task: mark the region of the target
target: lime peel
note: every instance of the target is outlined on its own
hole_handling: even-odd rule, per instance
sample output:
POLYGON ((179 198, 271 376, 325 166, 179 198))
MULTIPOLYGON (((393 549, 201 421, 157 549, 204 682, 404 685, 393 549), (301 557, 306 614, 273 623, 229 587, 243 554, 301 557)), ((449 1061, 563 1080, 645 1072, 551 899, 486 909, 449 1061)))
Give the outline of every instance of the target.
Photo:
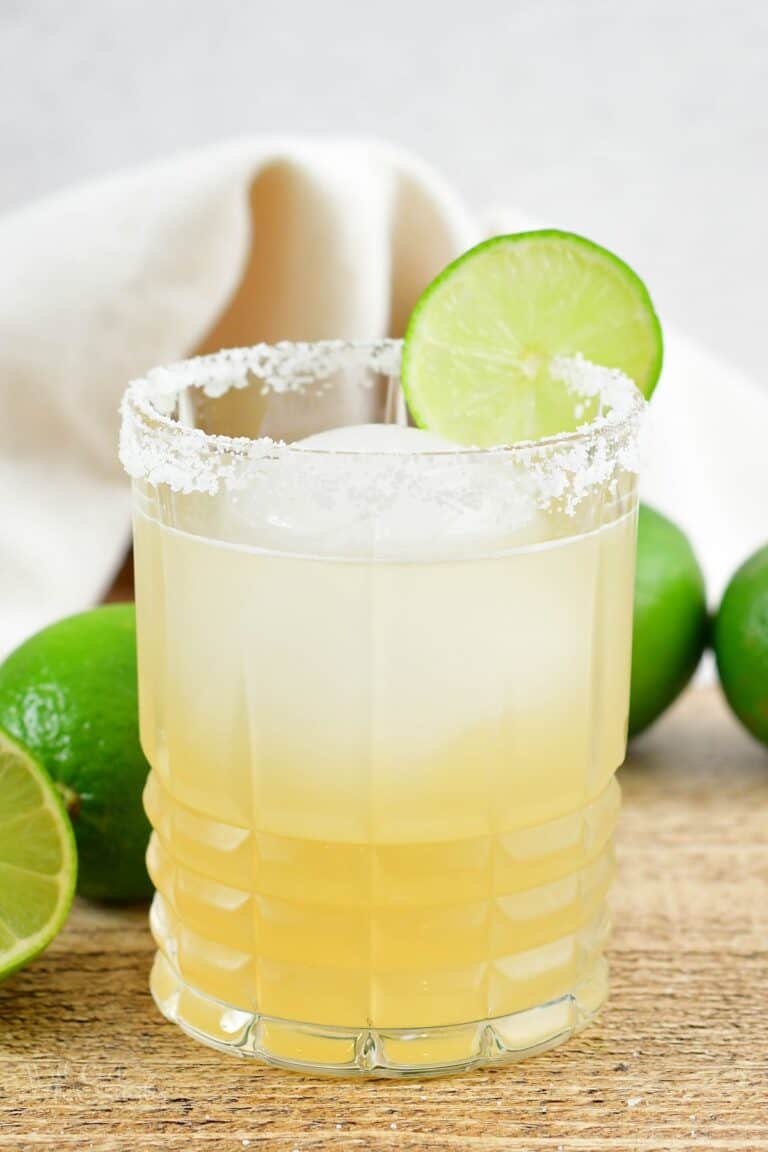
POLYGON ((152 890, 144 859, 150 828, 140 800, 149 766, 139 744, 135 612, 131 604, 105 606, 58 621, 28 639, 0 665, 0 725, 44 766, 70 810, 79 857, 79 892, 88 898, 118 902, 149 898, 152 890))

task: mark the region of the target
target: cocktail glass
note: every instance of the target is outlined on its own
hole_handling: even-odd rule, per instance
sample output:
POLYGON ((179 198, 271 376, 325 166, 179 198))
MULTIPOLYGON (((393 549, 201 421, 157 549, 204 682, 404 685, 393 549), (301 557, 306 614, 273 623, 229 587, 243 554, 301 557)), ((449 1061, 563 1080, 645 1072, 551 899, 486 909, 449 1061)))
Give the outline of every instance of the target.
POLYGON ((393 452, 368 431, 366 451, 329 450, 284 442, 335 426, 405 420, 398 387, 400 345, 332 343, 237 350, 156 371, 130 387, 123 405, 122 459, 134 478, 141 738, 152 768, 144 799, 154 830, 147 860, 157 890, 150 918, 158 949, 150 984, 160 1010, 193 1036, 226 1051, 297 1069, 345 1075, 429 1075, 524 1057, 561 1041, 590 1021, 606 997, 606 909, 619 790, 613 774, 625 756, 637 500, 635 454, 642 399, 625 391, 623 407, 595 401, 594 370, 583 364, 593 423, 568 434, 502 449, 422 448, 406 434, 393 452))

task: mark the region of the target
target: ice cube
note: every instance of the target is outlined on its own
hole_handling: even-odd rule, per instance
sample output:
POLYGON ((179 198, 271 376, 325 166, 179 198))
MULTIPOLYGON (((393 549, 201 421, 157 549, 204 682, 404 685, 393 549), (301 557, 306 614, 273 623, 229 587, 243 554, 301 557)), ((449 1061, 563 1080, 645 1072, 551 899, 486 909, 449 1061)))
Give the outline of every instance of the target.
POLYGON ((265 484, 253 485, 239 495, 235 516, 240 523, 236 533, 262 548, 278 552, 351 560, 436 561, 497 552, 539 540, 535 505, 501 456, 464 449, 434 434, 418 429, 396 425, 364 424, 330 429, 291 444, 265 476, 265 484))
POLYGON ((401 454, 443 452, 456 450, 459 446, 431 433, 415 428, 391 424, 372 424, 366 424, 338 427, 312 435, 293 444, 294 448, 313 450, 379 454, 401 454))

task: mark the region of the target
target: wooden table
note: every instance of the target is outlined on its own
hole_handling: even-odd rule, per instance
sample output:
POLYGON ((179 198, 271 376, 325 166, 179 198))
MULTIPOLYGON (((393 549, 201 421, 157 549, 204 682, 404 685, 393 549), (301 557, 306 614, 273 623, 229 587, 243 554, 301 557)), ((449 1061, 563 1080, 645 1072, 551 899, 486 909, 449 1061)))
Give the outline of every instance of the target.
POLYGON ((768 1150, 768 754, 736 727, 713 689, 691 693, 634 751, 621 775, 626 803, 619 836, 620 871, 614 894, 613 994, 596 1025, 561 1049, 505 1069, 440 1082, 333 1082, 300 1077, 209 1052, 160 1019, 146 989, 152 946, 142 910, 112 911, 80 904, 62 935, 39 961, 0 988, 0 1151, 29 1152, 45 1147, 99 1152, 293 1150, 344 1149, 493 1152, 504 1150, 644 1150, 768 1150))

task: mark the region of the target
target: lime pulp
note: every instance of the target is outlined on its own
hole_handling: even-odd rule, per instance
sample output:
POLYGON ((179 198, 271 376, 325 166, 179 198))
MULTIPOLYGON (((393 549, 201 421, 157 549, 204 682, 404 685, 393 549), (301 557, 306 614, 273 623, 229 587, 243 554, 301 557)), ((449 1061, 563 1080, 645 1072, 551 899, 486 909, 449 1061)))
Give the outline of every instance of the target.
POLYGON ((70 821, 51 781, 29 754, 0 730, 0 979, 4 978, 40 953, 60 930, 69 912, 75 889, 77 862, 74 838, 70 821))
POLYGON ((402 369, 403 389, 415 424, 454 442, 487 447, 571 431, 585 420, 583 410, 564 382, 549 371, 555 357, 580 356, 603 367, 620 369, 649 398, 661 372, 663 345, 659 322, 644 283, 618 256, 582 237, 553 229, 496 237, 475 247, 448 266, 423 293, 414 310, 405 336, 402 369))

